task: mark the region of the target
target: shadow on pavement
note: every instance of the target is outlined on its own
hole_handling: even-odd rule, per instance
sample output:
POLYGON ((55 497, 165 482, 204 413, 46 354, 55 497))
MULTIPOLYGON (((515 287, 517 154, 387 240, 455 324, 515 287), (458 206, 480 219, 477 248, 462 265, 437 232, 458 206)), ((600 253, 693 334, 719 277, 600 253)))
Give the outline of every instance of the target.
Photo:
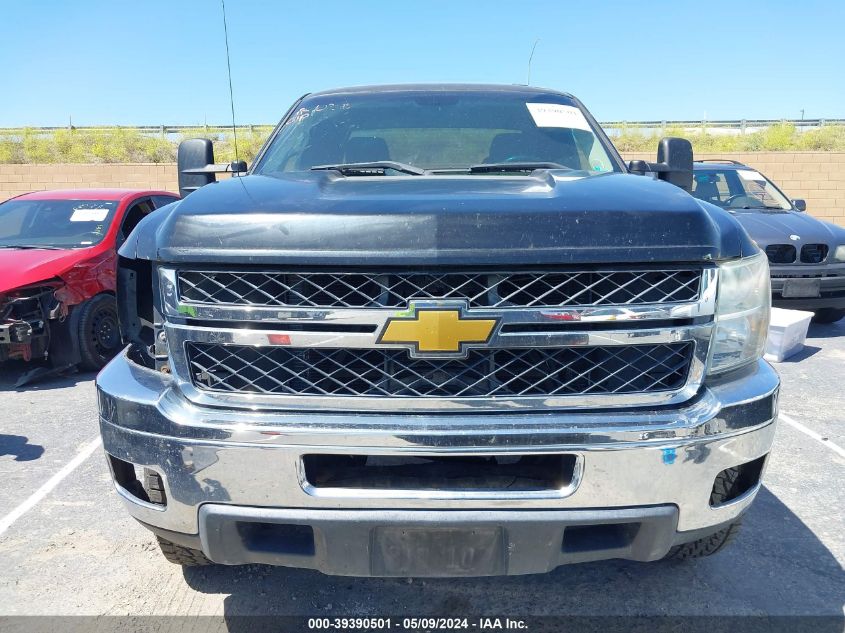
POLYGON ((807 337, 808 339, 821 338, 828 338, 841 337, 845 336, 845 319, 844 319, 832 324, 817 324, 811 323, 809 327, 807 337))
POLYGON ((19 387, 15 385, 19 379, 27 373, 40 366, 37 362, 7 361, 0 364, 0 392, 14 391, 23 392, 45 391, 60 388, 71 387, 81 382, 91 381, 97 374, 93 372, 76 372, 76 370, 69 370, 59 375, 50 376, 19 387))
POLYGON ((701 616, 833 616, 813 626, 815 631, 842 631, 842 607, 845 602, 845 576, 839 563, 808 527, 764 487, 746 518, 743 532, 730 548, 712 557, 695 561, 640 563, 619 560, 561 567, 548 574, 517 577, 462 579, 365 579, 326 576, 312 571, 262 566, 186 568, 183 575, 190 586, 203 593, 229 594, 224 601, 224 614, 230 631, 253 630, 255 622, 246 616, 287 615, 333 617, 368 616, 574 615, 701 616))
POLYGON ((821 348, 819 347, 804 345, 803 349, 799 352, 785 359, 780 362, 789 363, 796 363, 806 359, 816 354, 821 351, 821 348))
POLYGON ((42 445, 30 444, 27 437, 18 435, 14 435, 0 434, 0 457, 7 455, 14 455, 14 460, 19 462, 36 460, 42 456, 45 450, 42 445))

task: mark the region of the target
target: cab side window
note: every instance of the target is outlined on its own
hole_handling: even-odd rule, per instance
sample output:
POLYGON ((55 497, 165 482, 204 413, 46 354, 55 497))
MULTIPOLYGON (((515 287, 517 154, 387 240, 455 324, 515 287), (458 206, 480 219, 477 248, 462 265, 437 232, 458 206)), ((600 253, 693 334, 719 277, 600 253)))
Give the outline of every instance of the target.
POLYGON ((724 206, 724 202, 732 195, 731 188, 726 178, 727 174, 723 171, 697 171, 694 175, 694 179, 692 193, 695 197, 717 205, 724 206))
POLYGON ((126 212, 123 218, 117 237, 117 246, 121 246, 132 231, 143 218, 154 210, 153 202, 148 197, 133 203, 126 212))
POLYGON ((152 200, 154 205, 156 209, 176 201, 179 200, 179 196, 168 196, 160 195, 158 196, 152 196, 152 200))

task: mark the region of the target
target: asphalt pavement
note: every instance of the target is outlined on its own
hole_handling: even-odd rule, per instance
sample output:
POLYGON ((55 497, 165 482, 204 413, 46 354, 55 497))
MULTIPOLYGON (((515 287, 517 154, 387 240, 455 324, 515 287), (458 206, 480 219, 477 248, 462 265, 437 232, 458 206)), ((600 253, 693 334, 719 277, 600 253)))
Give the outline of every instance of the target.
POLYGON ((615 561, 564 566, 547 575, 473 579, 364 579, 329 577, 313 571, 258 566, 201 568, 185 571, 164 561, 151 534, 128 517, 112 488, 98 436, 93 374, 80 374, 16 390, 13 385, 24 365, 10 363, 0 368, 0 590, 0 615, 210 615, 230 617, 249 614, 349 616, 498 614, 527 615, 843 615, 845 589, 845 320, 830 326, 812 326, 804 352, 776 366, 783 379, 780 422, 763 489, 746 518, 743 532, 731 547, 711 558, 688 562, 650 563, 615 561))

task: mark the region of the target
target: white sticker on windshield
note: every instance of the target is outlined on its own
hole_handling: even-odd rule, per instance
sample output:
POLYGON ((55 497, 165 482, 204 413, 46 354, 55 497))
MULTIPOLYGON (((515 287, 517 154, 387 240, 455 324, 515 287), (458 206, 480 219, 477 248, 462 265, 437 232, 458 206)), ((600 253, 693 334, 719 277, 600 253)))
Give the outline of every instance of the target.
POLYGON ((590 126, 583 114, 577 107, 559 104, 539 103, 525 103, 537 127, 548 127, 577 129, 591 131, 590 126))
POLYGON ((70 218, 70 222, 103 222, 108 215, 109 209, 105 208, 75 208, 70 218))
POLYGON ((760 181, 765 182, 765 177, 758 172, 749 170, 744 170, 736 170, 742 179, 754 181, 760 181))

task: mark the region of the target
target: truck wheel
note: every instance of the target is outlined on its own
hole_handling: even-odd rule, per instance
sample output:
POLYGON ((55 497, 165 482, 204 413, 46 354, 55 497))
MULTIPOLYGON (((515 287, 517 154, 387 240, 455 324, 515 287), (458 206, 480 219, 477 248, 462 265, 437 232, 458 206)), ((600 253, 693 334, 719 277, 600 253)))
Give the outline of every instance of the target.
POLYGON ((84 370, 95 371, 100 369, 121 349, 121 342, 119 330, 116 301, 110 294, 100 294, 81 304, 77 309, 81 310, 78 334, 81 361, 80 365, 84 370))
POLYGON ((718 552, 731 543, 739 532, 741 525, 741 521, 736 521, 727 527, 707 537, 692 542, 679 545, 672 547, 665 557, 666 560, 682 560, 699 558, 712 555, 718 552))
POLYGON ((163 555, 169 562, 180 565, 184 567, 196 567, 215 564, 205 556, 202 551, 178 545, 159 536, 156 536, 159 545, 163 555))
POLYGON ((813 323, 822 324, 829 324, 834 323, 845 317, 845 309, 825 308, 815 311, 812 321, 813 323))
MULTIPOLYGON (((664 558, 671 560, 681 560, 698 558, 715 554, 731 543, 736 538, 741 526, 741 518, 726 527, 711 535, 691 542, 673 546, 664 558)), ((716 478, 710 500, 710 504, 714 506, 734 497, 733 493, 739 484, 739 469, 732 468, 721 472, 716 478)))

